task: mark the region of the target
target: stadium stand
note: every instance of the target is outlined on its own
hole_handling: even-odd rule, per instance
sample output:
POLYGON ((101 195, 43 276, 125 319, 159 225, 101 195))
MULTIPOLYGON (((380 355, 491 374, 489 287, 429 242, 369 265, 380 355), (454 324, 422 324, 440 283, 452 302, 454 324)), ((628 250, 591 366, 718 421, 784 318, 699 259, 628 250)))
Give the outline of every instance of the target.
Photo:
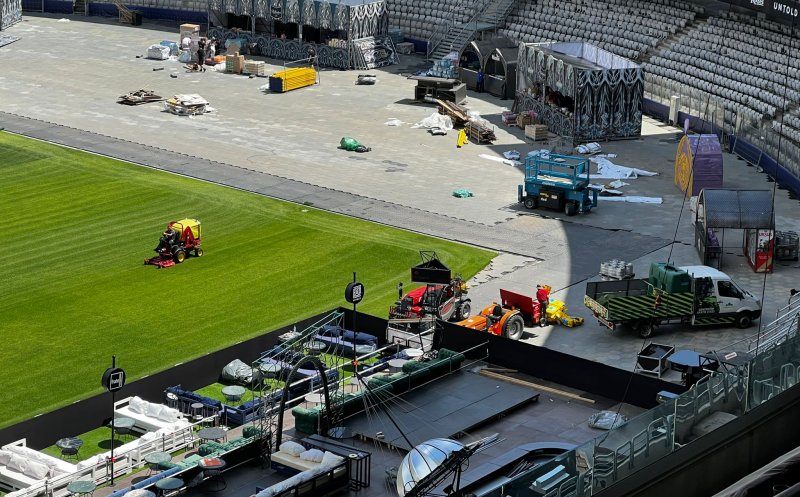
POLYGON ((537 2, 521 2, 508 18, 505 27, 498 30, 499 34, 521 42, 558 41, 585 41, 616 54, 637 61, 642 55, 655 48, 660 42, 692 22, 698 13, 704 12, 701 7, 684 2, 669 0, 650 2, 635 0, 613 0, 585 3, 578 0, 563 2, 552 0, 541 0, 537 2))

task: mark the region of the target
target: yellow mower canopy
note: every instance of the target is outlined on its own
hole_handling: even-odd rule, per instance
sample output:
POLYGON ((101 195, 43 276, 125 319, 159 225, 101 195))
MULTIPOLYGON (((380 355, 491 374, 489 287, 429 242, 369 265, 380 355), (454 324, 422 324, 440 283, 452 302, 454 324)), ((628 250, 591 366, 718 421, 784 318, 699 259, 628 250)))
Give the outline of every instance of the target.
POLYGON ((201 224, 199 220, 186 218, 175 222, 172 225, 174 229, 180 233, 182 241, 186 241, 184 232, 187 227, 191 229, 192 235, 195 239, 201 239, 201 224))

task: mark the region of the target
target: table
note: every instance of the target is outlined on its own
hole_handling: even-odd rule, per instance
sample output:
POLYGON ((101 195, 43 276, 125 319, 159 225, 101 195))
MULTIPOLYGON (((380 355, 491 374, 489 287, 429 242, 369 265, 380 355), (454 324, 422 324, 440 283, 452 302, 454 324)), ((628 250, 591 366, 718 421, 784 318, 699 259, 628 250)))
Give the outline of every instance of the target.
POLYGON ((411 360, 417 359, 422 356, 424 352, 420 349, 414 348, 406 348, 408 349, 404 349, 404 354, 411 360))
MULTIPOLYGON (((113 427, 113 431, 115 431, 117 435, 123 436, 127 435, 131 435, 131 432, 135 424, 135 420, 131 418, 123 417, 114 418, 113 427)), ((112 433, 112 437, 115 435, 112 433)), ((111 427, 111 424, 108 425, 111 427)))
POLYGON ((695 351, 689 350, 681 350, 672 354, 668 359, 671 369, 682 373, 682 380, 687 387, 691 386, 703 377, 701 358, 701 354, 695 351))
POLYGON ((388 363, 389 367, 396 372, 402 371, 403 365, 408 362, 410 362, 406 359, 392 359, 388 361, 388 363))
POLYGON ((202 420, 204 416, 202 412, 205 407, 204 403, 195 402, 197 403, 192 403, 190 407, 192 411, 192 421, 196 423, 202 420))
POLYGON ((157 451, 146 454, 144 458, 145 462, 151 465, 150 469, 150 473, 152 473, 154 469, 160 469, 162 465, 166 463, 171 461, 171 457, 169 453, 157 451))
POLYGON ((204 473, 204 476, 211 480, 217 478, 223 486, 212 491, 219 491, 224 489, 228 486, 221 471, 227 466, 225 461, 216 457, 209 458, 204 458, 199 461, 198 465, 204 473))
POLYGON ((263 374, 265 379, 273 379, 277 377, 282 368, 280 365, 273 363, 262 363, 259 365, 259 369, 263 374))
POLYGON ((182 479, 171 477, 167 477, 156 482, 155 485, 159 490, 161 495, 163 495, 170 491, 176 490, 184 486, 184 483, 182 479))
POLYGON ((197 437, 203 440, 218 440, 222 439, 226 437, 226 432, 223 428, 215 427, 207 427, 209 428, 204 428, 198 431, 197 437))
POLYGON ((70 482, 67 486, 67 490, 70 494, 75 495, 91 495, 95 490, 97 486, 93 481, 81 480, 77 480, 70 482))
POLYGON ((246 390, 244 387, 237 385, 229 385, 231 386, 226 386, 222 389, 222 393, 226 400, 232 402, 239 402, 242 398, 246 392, 246 390))
POLYGON ((691 368, 700 368, 700 353, 690 350, 681 350, 676 352, 675 352, 667 359, 670 364, 670 368, 676 371, 685 373, 691 368))
POLYGON ((327 343, 317 340, 312 340, 305 343, 304 346, 306 349, 308 354, 313 355, 318 355, 325 351, 327 347, 327 343))
POLYGON ((324 394, 320 393, 309 393, 304 396, 304 400, 309 403, 314 404, 322 404, 324 401, 324 394))
POLYGON ((735 368, 739 368, 744 366, 754 359, 754 355, 747 352, 735 351, 733 352, 725 353, 711 352, 707 354, 702 354, 700 357, 703 362, 702 365, 706 366, 708 362, 711 367, 715 362, 719 364, 731 366, 735 368))
POLYGON ((56 442, 56 446, 61 449, 61 454, 62 458, 73 457, 77 459, 79 450, 84 443, 81 439, 74 437, 67 437, 60 439, 56 442))

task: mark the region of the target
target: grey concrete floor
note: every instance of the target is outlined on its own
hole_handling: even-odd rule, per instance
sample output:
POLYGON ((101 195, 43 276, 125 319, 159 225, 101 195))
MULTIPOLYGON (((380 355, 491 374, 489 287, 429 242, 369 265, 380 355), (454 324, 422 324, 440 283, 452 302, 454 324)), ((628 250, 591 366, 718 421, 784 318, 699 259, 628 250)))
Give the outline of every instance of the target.
MULTIPOLYGON (((642 340, 630 333, 609 331, 596 323, 582 303, 585 280, 597 276, 600 262, 618 257, 634 263, 637 275, 646 274, 649 263, 669 258, 680 265, 698 264, 688 200, 672 183, 677 129, 645 118, 641 140, 602 143, 604 153, 617 153, 616 163, 656 171, 660 176, 634 179, 624 188, 625 194, 663 197, 663 204, 647 205, 603 201, 591 214, 566 218, 562 213, 544 210, 526 211, 516 203, 516 190, 523 177, 522 169, 480 156, 500 157, 503 151, 515 149, 523 154, 543 146, 525 143, 522 130, 501 125, 501 115, 513 102, 470 92, 466 105, 494 123, 498 140, 490 146, 470 144, 458 150, 455 134, 437 138, 409 126, 436 111, 433 107, 409 102, 415 83, 404 76, 425 65, 419 57, 403 55, 400 65, 371 71, 379 76, 375 86, 355 86, 355 71, 321 71, 319 85, 283 94, 269 94, 258 90, 268 80, 215 72, 187 73, 179 62, 140 59, 149 45, 178 35, 160 26, 130 27, 114 20, 65 16, 70 22, 59 22, 59 17, 27 15, 7 32, 22 39, 0 49, 0 126, 13 131, 171 171, 386 224, 497 250, 501 255, 470 286, 474 309, 497 300, 499 287, 532 294, 537 282, 551 284, 572 313, 587 319, 581 328, 546 327, 528 330, 524 340, 632 371, 642 340), (114 103, 119 95, 145 87, 167 97, 177 93, 200 93, 217 111, 189 119, 164 112, 159 103, 127 108, 114 103), (337 149, 341 136, 353 136, 373 149, 365 155, 337 149), (450 195, 457 188, 469 188, 476 196, 461 200, 450 195), (383 124, 392 117, 405 123, 397 128, 383 124)), ((765 324, 787 300, 789 288, 800 286, 799 262, 778 262, 772 275, 753 274, 741 253, 741 233, 726 232, 724 270, 757 296, 764 289, 765 324)), ((651 340, 702 351, 721 348, 758 331, 723 328, 687 330, 663 326, 651 340)), ((766 176, 726 153, 724 187, 773 189, 766 176)), ((778 188, 775 202, 777 229, 800 231, 797 201, 778 188)), ((281 61, 268 61, 268 74, 283 67, 281 61)), ((457 272, 458 261, 445 261, 457 272)))

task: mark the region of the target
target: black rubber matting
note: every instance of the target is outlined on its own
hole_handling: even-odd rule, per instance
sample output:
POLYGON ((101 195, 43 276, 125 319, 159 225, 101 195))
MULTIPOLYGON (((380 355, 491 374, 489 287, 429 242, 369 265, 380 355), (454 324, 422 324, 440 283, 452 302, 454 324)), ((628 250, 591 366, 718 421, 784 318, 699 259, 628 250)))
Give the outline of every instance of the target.
POLYGON ((538 400, 539 391, 469 372, 460 371, 388 401, 385 406, 390 408, 391 416, 410 442, 411 447, 386 414, 384 408, 380 408, 377 414, 372 408, 370 413, 362 413, 343 422, 355 435, 407 450, 427 440, 434 438, 450 438, 481 424, 492 418, 529 402, 538 400))

